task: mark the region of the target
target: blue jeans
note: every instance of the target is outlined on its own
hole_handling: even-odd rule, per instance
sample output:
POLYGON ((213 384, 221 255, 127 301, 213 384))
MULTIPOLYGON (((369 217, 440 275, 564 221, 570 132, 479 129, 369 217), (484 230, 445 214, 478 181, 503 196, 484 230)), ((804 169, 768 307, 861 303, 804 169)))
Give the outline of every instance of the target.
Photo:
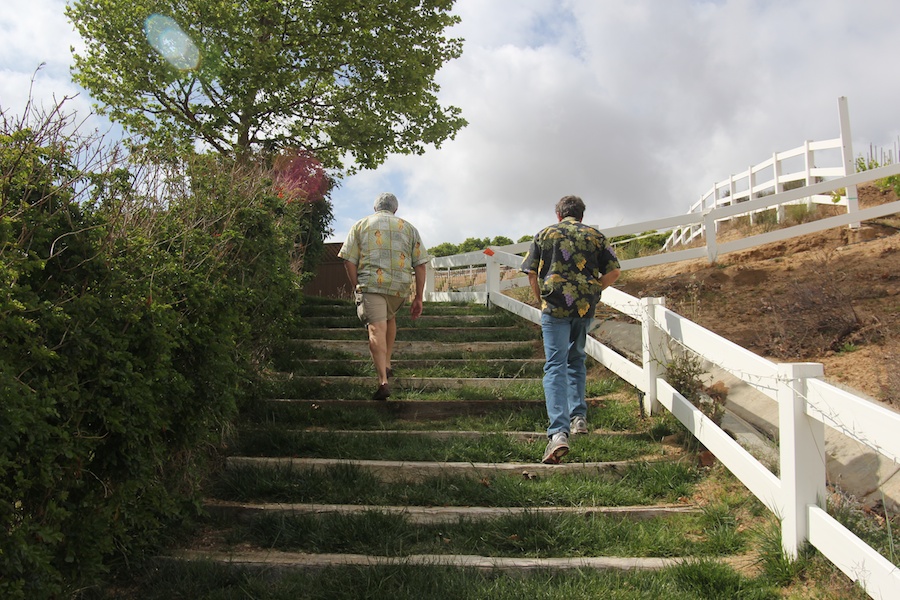
POLYGON ((592 317, 581 317, 557 318, 545 313, 540 316, 546 361, 544 367, 543 385, 547 411, 549 419, 548 437, 560 431, 569 433, 571 419, 577 416, 586 417, 587 408, 585 400, 586 374, 586 361, 585 345, 587 333, 592 317))

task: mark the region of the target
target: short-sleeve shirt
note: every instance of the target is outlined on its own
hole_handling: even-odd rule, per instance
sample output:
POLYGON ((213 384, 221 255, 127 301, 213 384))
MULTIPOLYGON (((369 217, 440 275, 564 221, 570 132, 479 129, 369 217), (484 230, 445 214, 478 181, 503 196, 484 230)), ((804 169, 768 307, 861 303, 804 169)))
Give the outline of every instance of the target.
POLYGON ((428 262, 430 258, 415 227, 388 211, 379 211, 360 220, 353 225, 340 251, 338 256, 356 265, 359 291, 369 293, 377 293, 392 296, 408 297, 413 279, 414 267, 428 262))
POLYGON ((620 267, 617 257, 604 235, 594 228, 584 224, 571 217, 567 217, 559 222, 540 231, 535 237, 521 267, 523 272, 533 272, 537 274, 542 298, 542 312, 558 318, 575 317, 593 317, 602 289, 600 277, 620 267))

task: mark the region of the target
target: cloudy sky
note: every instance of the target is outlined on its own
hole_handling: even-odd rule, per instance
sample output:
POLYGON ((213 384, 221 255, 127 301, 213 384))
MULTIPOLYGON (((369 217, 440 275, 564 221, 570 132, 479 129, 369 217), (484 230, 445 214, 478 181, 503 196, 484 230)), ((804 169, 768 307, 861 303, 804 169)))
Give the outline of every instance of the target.
MULTIPOLYGON (((517 239, 552 222, 554 201, 568 193, 582 195, 588 207, 585 220, 602 228, 683 213, 714 183, 805 141, 831 139, 839 136, 838 97, 848 97, 855 155, 895 148, 900 138, 900 80, 896 65, 899 7, 894 0, 508 0, 457 0, 455 10, 463 20, 450 34, 465 38, 464 55, 439 73, 442 103, 459 106, 470 124, 455 139, 418 157, 392 156, 380 169, 347 178, 333 196, 335 215, 333 241, 342 241, 353 222, 371 212, 372 199, 381 191, 393 191, 400 199, 399 213, 418 227, 427 246, 500 235, 517 239)), ((65 0, 5 0, 0 22, 0 107, 15 114, 23 107, 35 68, 45 62, 34 83, 34 98, 44 101, 78 93, 69 78, 70 46, 81 44, 62 14, 65 0)), ((92 100, 83 92, 70 106, 86 111, 92 100)))

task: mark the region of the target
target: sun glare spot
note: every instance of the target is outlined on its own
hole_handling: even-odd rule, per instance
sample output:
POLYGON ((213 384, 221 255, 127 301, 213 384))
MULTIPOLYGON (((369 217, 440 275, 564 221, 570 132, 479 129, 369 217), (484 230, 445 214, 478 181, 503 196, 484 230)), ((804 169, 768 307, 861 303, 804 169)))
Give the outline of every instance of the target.
POLYGON ((200 52, 197 46, 172 18, 154 13, 145 20, 144 31, 150 45, 167 61, 175 67, 181 70, 191 70, 197 68, 200 60, 200 52))

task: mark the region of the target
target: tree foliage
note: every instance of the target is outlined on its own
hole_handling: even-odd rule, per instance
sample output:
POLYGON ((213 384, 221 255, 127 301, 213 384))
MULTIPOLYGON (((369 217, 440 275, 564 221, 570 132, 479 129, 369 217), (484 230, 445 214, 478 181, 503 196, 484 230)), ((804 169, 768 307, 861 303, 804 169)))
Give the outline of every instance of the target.
POLYGON ((448 256, 463 253, 482 250, 490 246, 502 246, 514 244, 512 240, 505 236, 496 236, 492 239, 488 237, 482 238, 471 237, 466 239, 458 245, 447 242, 442 243, 429 249, 429 254, 435 257, 448 256))
POLYGON ((440 106, 435 75, 444 63, 462 54, 462 40, 444 37, 445 30, 460 19, 449 12, 455 0, 77 0, 67 7, 67 14, 86 43, 83 53, 76 53, 72 76, 100 102, 99 110, 129 130, 160 146, 173 142, 189 148, 198 140, 222 154, 245 156, 260 150, 274 153, 283 148, 300 148, 312 153, 329 168, 340 168, 348 155, 361 168, 375 168, 391 153, 422 153, 428 143, 438 146, 465 125, 458 108, 440 106), (163 55, 188 39, 199 49, 199 63, 193 69, 163 55), (172 20, 182 31, 145 32, 149 17, 160 14, 172 20), (148 40, 148 33, 165 48, 157 52, 148 40))

